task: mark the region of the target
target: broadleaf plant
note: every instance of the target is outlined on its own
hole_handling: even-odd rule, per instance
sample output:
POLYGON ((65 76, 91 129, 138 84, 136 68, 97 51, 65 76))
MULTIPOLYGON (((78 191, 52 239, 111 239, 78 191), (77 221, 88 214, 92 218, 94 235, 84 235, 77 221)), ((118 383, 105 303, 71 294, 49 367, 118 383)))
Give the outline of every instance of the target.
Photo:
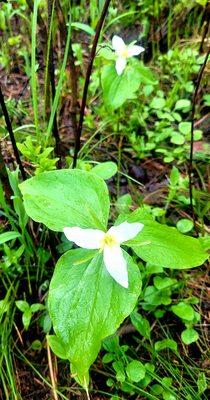
POLYGON ((62 231, 65 226, 78 226, 82 228, 92 228, 105 229, 107 225, 109 214, 109 200, 107 187, 103 180, 92 174, 77 170, 71 171, 62 169, 62 171, 55 171, 41 174, 22 183, 20 187, 23 195, 25 208, 28 215, 37 222, 42 222, 49 228, 55 231, 62 231))
POLYGON ((135 306, 141 289, 141 280, 139 270, 137 266, 126 252, 125 255, 129 270, 129 289, 125 289, 114 281, 106 271, 103 264, 102 254, 96 251, 93 257, 93 250, 78 249, 67 251, 58 262, 51 282, 49 294, 49 309, 55 332, 60 341, 66 350, 66 358, 70 360, 72 373, 76 374, 77 380, 84 386, 88 385, 89 368, 96 358, 101 346, 101 341, 108 336, 114 333, 123 320, 129 315, 135 306))
MULTIPOLYGON (((119 216, 115 226, 125 222, 143 227, 136 237, 122 244, 124 248, 122 252, 128 271, 128 287, 121 286, 108 272, 105 265, 101 249, 97 247, 75 249, 67 252, 58 260, 50 286, 48 303, 49 311, 56 336, 52 335, 48 339, 53 351, 60 357, 68 359, 71 364, 71 370, 75 378, 82 386, 87 388, 89 380, 89 368, 96 358, 101 346, 101 341, 115 332, 121 323, 134 309, 141 291, 141 279, 139 270, 137 265, 125 249, 129 246, 144 261, 164 267, 181 269, 198 266, 206 260, 207 256, 198 240, 181 234, 175 229, 156 223, 144 210, 139 209, 132 213, 119 216)), ((24 182, 20 185, 27 214, 36 221, 43 223, 49 228, 62 233, 66 227, 71 228, 94 229, 109 233, 107 225, 108 223, 110 204, 107 186, 102 178, 91 172, 76 170, 61 170, 42 173, 24 182)), ((116 262, 113 256, 113 269, 116 262)))

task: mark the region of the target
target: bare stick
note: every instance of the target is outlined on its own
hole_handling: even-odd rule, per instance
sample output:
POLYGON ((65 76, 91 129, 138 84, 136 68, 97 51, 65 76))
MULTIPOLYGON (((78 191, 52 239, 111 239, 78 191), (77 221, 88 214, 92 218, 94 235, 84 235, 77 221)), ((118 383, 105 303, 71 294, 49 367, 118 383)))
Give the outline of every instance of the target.
POLYGON ((92 70, 94 60, 96 52, 97 46, 101 31, 108 9, 111 0, 106 0, 99 20, 96 28, 96 32, 93 43, 90 55, 90 59, 87 70, 86 76, 83 93, 82 102, 80 113, 80 117, 75 142, 74 153, 73 164, 73 168, 75 168, 76 167, 77 159, 80 148, 80 143, 83 125, 85 109, 86 105, 88 89, 92 70))
POLYGON ((2 182, 2 184, 4 191, 6 199, 9 202, 11 202, 12 191, 9 182, 8 175, 6 169, 6 167, 3 156, 1 149, 1 141, 0 143, 0 185, 2 182))
POLYGON ((193 179, 192 175, 193 169, 193 160, 194 140, 194 129, 195 115, 196 103, 197 95, 199 90, 200 84, 202 77, 210 52, 210 46, 209 48, 204 61, 201 67, 199 72, 197 81, 193 98, 192 110, 191 129, 190 150, 189 169, 188 167, 189 184, 190 204, 191 211, 195 227, 196 227, 196 221, 193 204, 193 179))
MULTIPOLYGON (((77 84, 77 73, 75 63, 75 59, 73 51, 71 42, 70 41, 69 50, 69 54, 70 76, 71 98, 71 104, 70 111, 73 133, 76 141, 77 131, 77 120, 76 116, 77 112, 77 102, 78 94, 77 96, 78 91, 77 84)), ((55 0, 59 27, 60 32, 64 43, 66 42, 67 35, 67 31, 65 19, 61 5, 59 0, 55 0)))
POLYGON ((13 149, 15 157, 21 173, 23 179, 26 179, 26 174, 20 158, 19 152, 17 147, 15 137, 13 131, 12 126, 9 115, 7 109, 4 99, 4 96, 1 89, 1 84, 0 87, 0 103, 4 117, 7 129, 9 134, 13 149))
POLYGON ((48 342, 47 343, 47 353, 49 369, 51 382, 52 384, 52 390, 53 398, 54 400, 58 400, 58 397, 56 389, 56 380, 54 375, 54 371, 53 369, 51 353, 50 348, 48 342))
POLYGON ((204 27, 203 34, 199 50, 200 53, 202 53, 205 39, 207 36, 207 35, 209 28, 210 23, 209 16, 209 9, 208 11, 209 5, 207 1, 205 9, 203 13, 203 18, 201 19, 203 19, 202 23, 204 24, 206 21, 206 23, 204 27))

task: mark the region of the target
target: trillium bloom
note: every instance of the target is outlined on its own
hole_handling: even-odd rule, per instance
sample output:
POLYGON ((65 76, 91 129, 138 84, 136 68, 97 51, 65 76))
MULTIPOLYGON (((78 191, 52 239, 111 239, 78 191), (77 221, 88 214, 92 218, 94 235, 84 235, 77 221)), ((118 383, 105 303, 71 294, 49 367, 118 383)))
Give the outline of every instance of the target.
POLYGON ((140 223, 132 223, 124 222, 119 225, 111 227, 106 234, 104 231, 96 229, 83 229, 79 227, 67 227, 63 229, 64 233, 68 240, 74 242, 78 246, 87 249, 100 249, 100 251, 103 251, 103 258, 105 266, 107 270, 114 280, 122 286, 128 289, 128 277, 127 264, 122 251, 120 244, 132 239, 143 229, 144 225, 140 223))
POLYGON ((126 66, 127 60, 128 58, 139 55, 139 54, 145 50, 143 47, 131 44, 127 46, 124 42, 123 39, 116 35, 115 35, 112 40, 112 46, 115 51, 117 55, 116 66, 116 70, 118 75, 121 75, 126 66))

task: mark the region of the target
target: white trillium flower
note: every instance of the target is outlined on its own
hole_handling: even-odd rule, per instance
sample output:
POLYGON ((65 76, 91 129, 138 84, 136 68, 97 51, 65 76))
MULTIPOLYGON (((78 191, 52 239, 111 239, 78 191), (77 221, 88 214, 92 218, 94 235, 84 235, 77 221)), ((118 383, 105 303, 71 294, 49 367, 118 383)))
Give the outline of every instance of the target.
POLYGON ((131 45, 126 45, 123 40, 123 39, 116 35, 115 35, 112 40, 112 46, 115 51, 117 55, 116 66, 116 70, 118 75, 121 75, 126 66, 127 62, 127 59, 138 55, 145 50, 143 47, 135 45, 129 44, 131 45))
POLYGON ((85 229, 78 227, 66 227, 63 229, 64 233, 68 240, 74 242, 78 246, 87 249, 100 249, 100 251, 103 251, 103 258, 105 266, 107 270, 114 280, 122 286, 128 289, 128 277, 127 264, 125 259, 120 245, 125 242, 132 239, 143 229, 144 225, 140 223, 132 223, 124 222, 117 226, 113 226, 105 233, 104 231, 96 229, 85 229))

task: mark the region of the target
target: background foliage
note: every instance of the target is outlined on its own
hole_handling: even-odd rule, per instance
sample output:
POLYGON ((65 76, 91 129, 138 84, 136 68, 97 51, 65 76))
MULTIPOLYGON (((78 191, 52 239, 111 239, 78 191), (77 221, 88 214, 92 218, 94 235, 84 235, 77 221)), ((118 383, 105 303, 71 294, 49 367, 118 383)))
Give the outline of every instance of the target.
MULTIPOLYGON (((54 356, 46 339, 50 333, 54 347, 51 322, 47 308, 49 284, 58 258, 68 250, 66 257, 71 257, 72 244, 59 233, 53 233, 40 223, 33 223, 27 216, 19 187, 22 178, 61 168, 71 168, 76 145, 75 140, 87 68, 90 58, 90 51, 104 3, 96 0, 84 1, 14 1, 0 2, 0 75, 1 89, 11 125, 14 141, 6 123, 4 109, 0 108, 0 136, 1 140, 0 167, 0 216, 1 220, 0 247, 1 256, 0 269, 0 398, 8 400, 84 398, 84 392, 69 374, 69 363, 54 356)), ((209 199, 208 194, 209 164, 209 61, 205 67, 194 104, 193 100, 199 73, 209 48, 209 2, 204 0, 120 1, 112 0, 109 6, 98 44, 89 88, 77 165, 78 169, 92 172, 106 180, 111 196, 111 223, 122 213, 128 218, 140 206, 154 221, 176 227, 181 233, 199 237, 203 248, 209 249, 208 224, 209 199), (137 59, 131 59, 124 77, 118 77, 115 72, 110 40, 115 33, 123 37, 126 43, 134 41, 145 47, 145 52, 137 59), (192 129, 191 122, 194 105, 193 202, 189 195, 189 178, 188 174, 192 129)), ((115 335, 105 340, 100 353, 91 370, 90 396, 94 399, 162 399, 167 400, 184 399, 207 399, 208 340, 207 333, 208 316, 207 289, 208 281, 206 264, 193 270, 167 270, 156 263, 155 257, 148 262, 137 262, 142 278, 142 292, 135 309, 115 335)), ((60 231, 58 224, 69 217, 64 211, 63 215, 58 212, 58 220, 53 216, 49 228, 60 231)), ((80 197, 88 202, 89 196, 83 192, 80 197)), ((102 198, 105 204, 107 193, 105 188, 102 198)), ((105 206, 103 213, 106 220, 108 212, 105 206)), ((167 242, 167 227, 163 239, 167 242)), ((57 202, 63 201, 60 194, 57 202)), ((74 199, 69 200, 69 208, 74 199)))

